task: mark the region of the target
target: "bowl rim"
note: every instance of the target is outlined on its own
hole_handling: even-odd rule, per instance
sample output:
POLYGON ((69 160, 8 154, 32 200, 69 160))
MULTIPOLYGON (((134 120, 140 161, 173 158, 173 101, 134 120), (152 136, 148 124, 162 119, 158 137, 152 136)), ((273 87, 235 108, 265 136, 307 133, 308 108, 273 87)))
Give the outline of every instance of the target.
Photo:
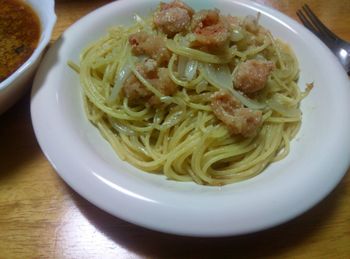
POLYGON ((38 9, 33 6, 30 1, 26 1, 23 3, 30 6, 39 18, 41 29, 40 37, 39 42, 37 46, 34 51, 28 59, 8 77, 4 81, 0 82, 0 92, 5 90, 12 85, 17 78, 26 71, 36 62, 47 45, 50 41, 53 30, 56 23, 57 17, 55 11, 55 0, 46 0, 49 7, 46 11, 44 15, 48 17, 48 23, 43 23, 41 18, 38 12, 38 9))

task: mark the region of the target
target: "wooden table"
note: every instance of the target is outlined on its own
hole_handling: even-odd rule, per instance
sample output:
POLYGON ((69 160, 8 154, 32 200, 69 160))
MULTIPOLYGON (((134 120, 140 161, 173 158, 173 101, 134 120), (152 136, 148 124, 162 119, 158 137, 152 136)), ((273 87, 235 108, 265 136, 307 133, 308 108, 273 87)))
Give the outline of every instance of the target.
MULTIPOLYGON (((263 232, 237 237, 212 239, 181 237, 159 233, 139 227, 113 217, 97 208, 78 195, 61 180, 44 156, 37 143, 31 123, 29 107, 30 97, 28 93, 22 100, 6 113, 0 116, 0 258, 140 258, 207 257, 224 258, 228 257, 251 258, 259 257, 298 258, 350 258, 350 177, 349 173, 328 197, 310 211, 286 224, 263 232)), ((303 1, 281 0, 258 0, 258 2, 274 7, 296 19, 295 11, 305 2, 339 35, 350 41, 350 0, 329 1, 325 0, 307 0, 303 1)), ((111 2, 106 0, 56 0, 56 10, 58 19, 51 42, 56 40, 65 29, 82 16, 102 5, 111 2)))

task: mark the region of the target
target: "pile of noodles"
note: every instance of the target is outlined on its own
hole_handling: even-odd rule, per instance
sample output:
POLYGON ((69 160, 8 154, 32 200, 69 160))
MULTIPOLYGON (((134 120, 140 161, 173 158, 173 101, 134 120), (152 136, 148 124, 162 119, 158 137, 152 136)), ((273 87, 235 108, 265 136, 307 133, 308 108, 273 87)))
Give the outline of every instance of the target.
POLYGON ((282 159, 288 154, 290 142, 298 131, 301 123, 300 102, 308 92, 301 92, 297 84, 299 71, 297 59, 288 45, 276 39, 268 32, 262 44, 257 46, 247 44, 244 38, 250 35, 241 28, 234 32, 237 41, 225 55, 217 55, 188 47, 185 37, 179 35, 167 40, 166 46, 171 51, 172 56, 167 67, 172 81, 178 86, 178 92, 172 96, 165 96, 135 69, 135 65, 142 57, 133 57, 128 39, 131 34, 140 31, 145 31, 150 34, 164 35, 152 27, 152 18, 145 20, 136 15, 136 23, 130 27, 119 26, 110 29, 107 35, 90 45, 82 52, 79 65, 70 64, 79 74, 83 90, 85 109, 89 120, 95 125, 121 158, 144 171, 163 174, 169 179, 181 181, 193 181, 199 184, 212 185, 222 185, 250 178, 258 174, 270 163, 282 159), (210 96, 220 89, 227 90, 247 108, 261 111, 263 123, 257 135, 253 137, 244 137, 230 134, 225 125, 216 118, 210 105, 210 96), (235 68, 247 59, 260 59, 274 62, 276 68, 269 77, 265 88, 251 98, 233 89, 235 68), (126 78, 133 73, 143 85, 161 100, 162 104, 159 109, 145 104, 131 105, 121 91, 126 78))

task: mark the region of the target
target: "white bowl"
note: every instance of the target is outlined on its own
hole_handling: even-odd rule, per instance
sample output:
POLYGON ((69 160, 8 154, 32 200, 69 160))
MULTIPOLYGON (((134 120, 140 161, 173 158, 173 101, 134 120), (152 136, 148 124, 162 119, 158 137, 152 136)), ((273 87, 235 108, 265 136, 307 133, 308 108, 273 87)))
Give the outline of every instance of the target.
POLYGON ((271 165, 258 176, 242 182, 221 187, 202 186, 192 183, 184 183, 167 180, 162 176, 145 173, 120 160, 110 146, 92 124, 87 120, 83 107, 81 89, 78 75, 67 66, 67 60, 79 61, 79 54, 86 45, 104 35, 110 26, 121 24, 130 24, 134 13, 146 15, 157 6, 158 0, 119 0, 97 10, 81 19, 66 31, 48 52, 42 62, 34 81, 31 103, 31 111, 33 126, 41 148, 61 177, 75 190, 85 198, 100 208, 120 218, 145 227, 165 232, 195 236, 220 236, 244 234, 268 228, 280 224, 297 216, 309 209, 325 197, 340 181, 350 166, 350 118, 348 114, 350 107, 350 87, 348 78, 344 70, 329 49, 315 36, 295 21, 277 11, 258 4, 242 0, 185 0, 196 9, 216 7, 226 13, 242 16, 261 12, 260 20, 273 34, 289 43, 295 51, 300 63, 300 86, 304 89, 305 83, 314 81, 315 87, 302 103, 303 120, 300 131, 291 144, 290 154, 284 159, 271 165))
POLYGON ((33 75, 40 61, 42 55, 45 48, 49 42, 51 37, 52 31, 56 21, 56 16, 54 10, 54 0, 26 0, 25 2, 32 7, 32 8, 38 16, 40 20, 41 30, 41 34, 39 42, 37 47, 28 60, 24 63, 12 74, 5 80, 0 83, 0 115, 4 112, 9 108, 24 94, 26 89, 28 89, 29 85, 29 81, 33 75))

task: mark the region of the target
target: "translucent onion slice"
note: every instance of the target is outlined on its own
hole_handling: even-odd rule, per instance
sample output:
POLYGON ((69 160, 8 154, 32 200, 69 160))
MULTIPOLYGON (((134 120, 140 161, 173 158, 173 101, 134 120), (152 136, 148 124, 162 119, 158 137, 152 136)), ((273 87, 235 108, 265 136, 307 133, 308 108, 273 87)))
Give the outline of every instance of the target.
POLYGON ((146 25, 146 23, 143 18, 139 16, 139 15, 135 13, 133 17, 134 21, 137 23, 138 23, 142 25, 146 25))
POLYGON ((124 125, 120 123, 116 120, 110 120, 111 126, 116 130, 121 133, 126 135, 133 136, 137 135, 136 132, 131 129, 125 125, 124 125))
POLYGON ((193 79, 195 76, 197 71, 198 65, 198 61, 194 60, 189 60, 186 65, 185 72, 185 78, 189 81, 193 80, 193 79))
POLYGON ((178 68, 177 66, 178 72, 177 70, 179 77, 183 79, 185 76, 185 72, 188 61, 188 58, 183 56, 178 56, 178 68))
POLYGON ((257 110, 264 109, 266 106, 266 104, 262 104, 243 95, 234 89, 230 70, 228 66, 226 65, 215 66, 211 64, 201 64, 202 70, 203 75, 206 80, 215 87, 219 89, 227 90, 235 97, 245 106, 252 109, 257 110))
POLYGON ((177 109, 170 113, 169 114, 165 119, 163 123, 161 124, 159 128, 160 130, 164 130, 172 127, 177 124, 184 119, 185 115, 185 109, 177 109))
POLYGON ((120 92, 125 80, 131 73, 130 65, 128 64, 126 64, 120 71, 118 75, 116 77, 115 82, 110 95, 108 99, 109 102, 111 102, 115 101, 120 92))
POLYGON ((301 116, 301 112, 299 108, 293 107, 291 107, 283 103, 283 101, 276 95, 275 94, 272 98, 267 101, 268 106, 273 110, 277 112, 286 117, 292 118, 299 117, 301 116))
POLYGON ((236 42, 242 40, 244 37, 244 35, 241 28, 236 28, 234 29, 233 29, 231 33, 231 37, 230 37, 233 42, 236 42))
POLYGON ((189 59, 189 58, 183 56, 179 56, 178 59, 178 68, 177 66, 179 78, 184 79, 188 80, 186 81, 192 81, 195 76, 197 71, 198 65, 198 61, 189 59))
POLYGON ((195 49, 190 48, 179 44, 173 40, 167 40, 166 45, 169 50, 174 53, 181 56, 185 56, 191 59, 196 60, 207 63, 221 64, 228 63, 232 60, 232 57, 227 55, 228 56, 219 56, 207 53, 206 52, 195 49))

